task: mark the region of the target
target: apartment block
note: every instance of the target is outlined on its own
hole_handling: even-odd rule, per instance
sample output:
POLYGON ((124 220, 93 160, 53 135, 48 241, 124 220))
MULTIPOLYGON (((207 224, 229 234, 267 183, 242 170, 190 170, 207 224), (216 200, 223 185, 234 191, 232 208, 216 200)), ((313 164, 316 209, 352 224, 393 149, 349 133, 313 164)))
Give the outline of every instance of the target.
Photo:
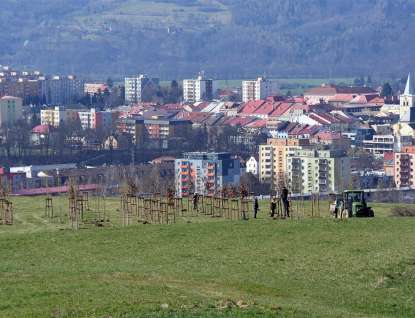
POLYGON ((394 166, 393 168, 394 172, 394 180, 397 188, 409 187, 413 187, 415 183, 415 175, 414 171, 415 159, 415 146, 402 146, 402 152, 396 152, 393 154, 394 158, 393 162, 394 166))
POLYGON ((191 152, 189 153, 184 153, 183 159, 175 159, 175 182, 177 194, 182 197, 188 197, 190 192, 195 192, 212 197, 222 188, 224 184, 239 184, 240 180, 240 163, 238 159, 232 159, 230 153, 217 153, 195 152, 191 152), (193 183, 193 189, 191 186, 193 183))
POLYGON ((84 79, 77 79, 76 76, 70 75, 66 77, 58 76, 54 76, 50 78, 45 76, 39 78, 39 84, 41 87, 41 95, 46 101, 47 105, 64 105, 70 103, 74 96, 79 97, 83 96, 84 86, 84 79))
POLYGON ((303 149, 299 149, 294 151, 294 156, 287 158, 288 181, 293 193, 327 192, 334 191, 339 191, 348 186, 350 177, 350 159, 344 150, 325 150, 303 149))
POLYGON ((187 79, 183 80, 183 100, 186 102, 193 102, 213 100, 218 98, 218 79, 207 79, 202 71, 197 79, 187 79))
POLYGON ((273 139, 269 138, 266 145, 261 145, 260 147, 258 169, 260 178, 262 181, 267 180, 271 181, 274 186, 278 186, 279 183, 283 182, 287 175, 287 157, 295 155, 295 151, 309 145, 309 139, 293 139, 277 138, 273 139))
POLYGON ((250 100, 264 100, 268 96, 278 94, 278 83, 275 81, 270 81, 260 77, 256 80, 248 81, 242 81, 242 101, 247 102, 250 100))
POLYGON ((67 119, 67 112, 63 107, 57 106, 53 109, 41 110, 41 124, 48 124, 55 127, 58 127, 61 121, 66 123, 67 119))
POLYGON ((12 126, 14 125, 16 121, 22 118, 22 98, 9 96, 4 96, 0 98, 0 125, 3 126, 5 125, 12 126))
POLYGON ((151 93, 151 91, 158 90, 159 88, 159 78, 152 78, 145 75, 140 75, 140 76, 128 78, 125 78, 125 104, 135 104, 143 102, 142 97, 146 92, 151 93))
POLYGON ((120 132, 124 132, 129 134, 133 137, 133 141, 137 143, 141 142, 144 138, 155 139, 184 138, 183 139, 190 137, 192 132, 192 122, 189 120, 162 118, 130 119, 129 118, 118 121, 118 128, 120 132))
POLYGON ((18 97, 22 98, 23 101, 28 100, 32 97, 36 97, 41 98, 42 94, 41 87, 37 80, 28 80, 24 78, 20 78, 15 81, 12 81, 8 78, 0 78, 0 95, 4 95, 18 97))
POLYGON ((110 129, 112 125, 118 118, 118 112, 105 111, 101 111, 98 109, 93 108, 89 111, 79 112, 79 118, 82 129, 91 129, 96 131, 99 130, 106 130, 110 129))

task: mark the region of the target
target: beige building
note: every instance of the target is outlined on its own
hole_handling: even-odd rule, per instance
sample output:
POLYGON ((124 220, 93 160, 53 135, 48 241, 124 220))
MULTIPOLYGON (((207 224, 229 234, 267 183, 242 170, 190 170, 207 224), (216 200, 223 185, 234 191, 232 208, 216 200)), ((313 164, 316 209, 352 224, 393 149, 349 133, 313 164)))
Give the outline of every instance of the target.
POLYGON ((261 181, 270 180, 274 187, 276 187, 281 183, 283 183, 286 176, 287 167, 286 166, 287 161, 286 160, 288 156, 293 156, 296 150, 308 145, 309 145, 309 139, 288 139, 280 138, 278 139, 268 139, 267 145, 261 145, 259 149, 259 161, 258 165, 259 169, 259 177, 261 181))

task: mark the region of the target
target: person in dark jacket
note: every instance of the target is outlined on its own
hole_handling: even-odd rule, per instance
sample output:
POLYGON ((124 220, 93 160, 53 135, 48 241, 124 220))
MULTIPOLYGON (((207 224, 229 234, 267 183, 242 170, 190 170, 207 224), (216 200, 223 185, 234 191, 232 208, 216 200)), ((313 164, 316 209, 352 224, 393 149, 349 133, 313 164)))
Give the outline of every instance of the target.
POLYGON ((197 210, 198 196, 197 192, 196 192, 193 197, 193 210, 197 210))
POLYGON ((284 212, 283 217, 289 217, 289 208, 288 193, 288 189, 285 187, 283 187, 281 196, 282 204, 283 202, 284 212))
POLYGON ((274 197, 271 203, 270 208, 271 215, 269 216, 272 218, 274 217, 277 205, 277 201, 275 197, 274 197))
POLYGON ((258 199, 256 198, 255 197, 254 201, 253 205, 254 203, 253 209, 254 207, 254 219, 258 218, 257 217, 257 212, 259 208, 258 199))

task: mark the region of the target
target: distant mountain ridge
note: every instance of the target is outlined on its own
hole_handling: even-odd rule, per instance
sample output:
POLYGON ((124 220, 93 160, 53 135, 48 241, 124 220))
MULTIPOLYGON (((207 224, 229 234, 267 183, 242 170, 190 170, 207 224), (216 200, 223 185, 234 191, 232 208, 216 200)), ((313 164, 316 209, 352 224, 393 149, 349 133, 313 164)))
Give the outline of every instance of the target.
POLYGON ((66 0, 53 1, 5 0, 0 15, 0 26, 3 34, 0 38, 0 64, 57 74, 73 73, 95 79, 111 76, 115 79, 142 73, 146 73, 166 79, 196 76, 202 68, 209 76, 225 79, 254 77, 265 74, 270 77, 297 76, 352 77, 363 75, 399 76, 414 68, 413 53, 415 49, 415 0, 295 0, 157 0, 152 1, 130 0, 66 0))

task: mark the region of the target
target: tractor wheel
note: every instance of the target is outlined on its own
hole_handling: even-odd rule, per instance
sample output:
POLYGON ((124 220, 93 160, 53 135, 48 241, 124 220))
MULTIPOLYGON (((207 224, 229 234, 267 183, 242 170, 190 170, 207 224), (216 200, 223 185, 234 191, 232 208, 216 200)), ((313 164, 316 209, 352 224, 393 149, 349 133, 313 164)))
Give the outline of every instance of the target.
POLYGON ((368 208, 368 212, 367 216, 370 217, 374 217, 374 211, 370 208, 369 210, 368 208))
POLYGON ((348 218, 349 216, 348 210, 346 209, 345 208, 342 212, 341 217, 344 218, 348 218))

